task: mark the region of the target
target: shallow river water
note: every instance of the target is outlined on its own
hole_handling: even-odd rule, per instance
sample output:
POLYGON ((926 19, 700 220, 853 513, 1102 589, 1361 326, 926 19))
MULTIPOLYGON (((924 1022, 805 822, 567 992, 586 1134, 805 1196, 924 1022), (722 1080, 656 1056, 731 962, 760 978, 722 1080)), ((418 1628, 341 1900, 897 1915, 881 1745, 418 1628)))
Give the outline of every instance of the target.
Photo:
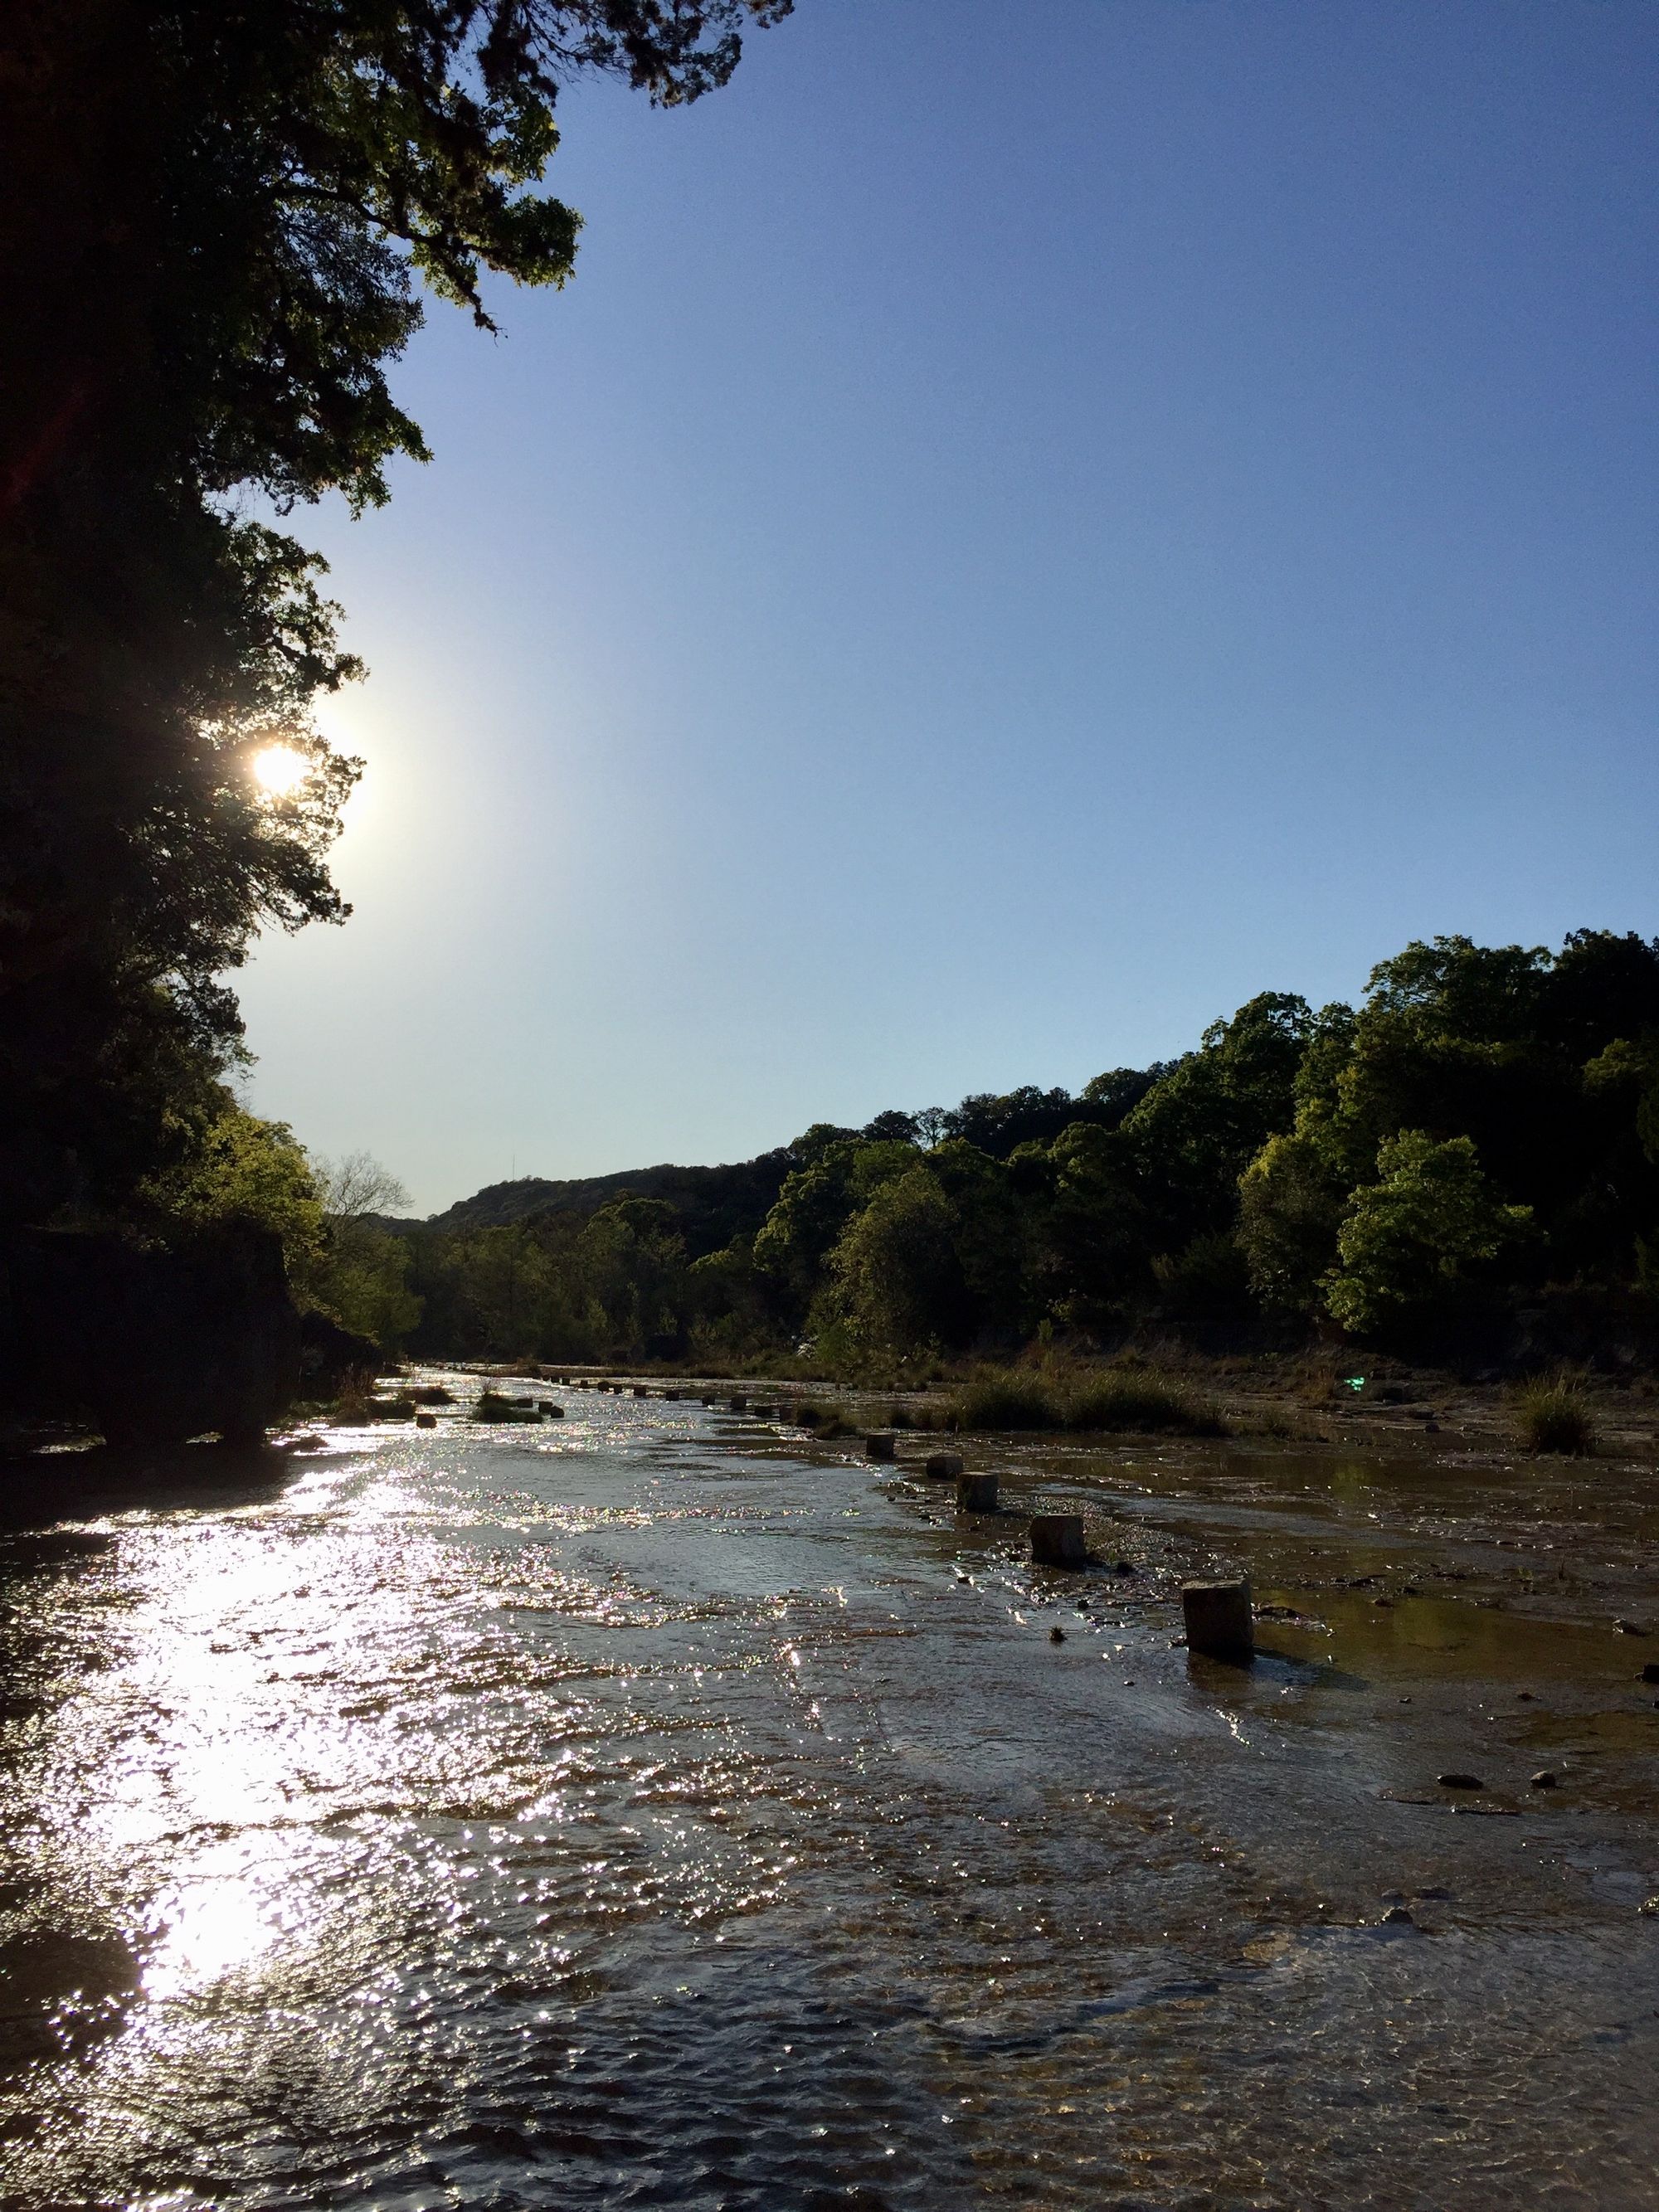
POLYGON ((0 1844, 0 2202, 21 2212, 86 2207, 1650 2207, 1659 2203, 1659 1688, 1641 1684, 1647 1617, 1653 1478, 1538 1478, 1517 1534, 1512 1478, 1363 1455, 1199 1446, 1003 1458, 1006 1515, 959 1520, 928 1484, 723 1412, 563 1390, 559 1424, 330 1431, 322 1450, 240 1465, 198 1448, 133 1489, 94 1469, 58 1507, 23 1498, 0 1536, 4 1754, 0 1844), (1251 1670, 1188 1660, 1171 1595, 1182 1571, 1244 1560, 1271 1612, 1251 1670), (1021 1561, 1022 1506, 1085 1504, 1099 1566, 1060 1576, 1021 1561), (1480 1793, 1439 1789, 1444 1769, 1477 1771, 1480 1793))

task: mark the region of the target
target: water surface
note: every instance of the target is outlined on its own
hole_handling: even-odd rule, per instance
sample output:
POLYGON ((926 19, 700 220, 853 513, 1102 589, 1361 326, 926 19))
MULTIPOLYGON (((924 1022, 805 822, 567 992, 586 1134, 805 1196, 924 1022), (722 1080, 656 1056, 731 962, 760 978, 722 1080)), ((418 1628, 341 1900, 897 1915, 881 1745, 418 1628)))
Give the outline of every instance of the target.
POLYGON ((8 2206, 544 2207, 1652 2206, 1659 2019, 1657 1692, 1638 1680, 1647 1644, 1612 1626, 1644 1602, 1652 1500, 1566 1474, 1517 1501, 1514 1471, 1212 1446, 1022 1456, 1005 1463, 1007 1501, 1084 1504, 1103 1565, 1085 1576, 1037 1575, 1020 1560, 1018 1515, 960 1522, 933 1486, 701 1407, 571 1394, 562 1425, 333 1432, 322 1452, 250 1465, 181 1453, 145 1492, 100 1474, 0 1539, 6 1781, 0 1824, 0 2192, 8 2206), (1250 1671, 1188 1662, 1170 1595, 1180 1572, 1225 1559, 1249 1564, 1274 1616, 1250 1671), (1437 1787, 1448 1766, 1481 1773, 1478 1796, 1437 1787))

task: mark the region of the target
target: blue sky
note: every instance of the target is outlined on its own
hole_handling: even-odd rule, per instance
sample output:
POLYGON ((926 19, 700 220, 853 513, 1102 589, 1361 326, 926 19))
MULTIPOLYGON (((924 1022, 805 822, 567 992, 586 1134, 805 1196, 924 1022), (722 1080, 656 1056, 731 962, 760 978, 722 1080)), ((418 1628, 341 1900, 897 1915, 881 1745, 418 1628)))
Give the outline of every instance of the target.
POLYGON ((1546 942, 1581 924, 1657 931, 1655 398, 1659 14, 1644 0, 802 0, 720 94, 665 115, 609 86, 573 91, 550 181, 586 218, 576 277, 562 294, 498 293, 499 340, 438 305, 395 380, 435 450, 368 520, 305 514, 372 674, 329 718, 369 767, 337 857, 353 921, 264 945, 243 980, 257 1106, 325 1153, 366 1146, 405 1177, 423 1212, 500 1177, 746 1157, 805 1126, 1168 1056, 1260 988, 1354 998, 1372 963, 1417 935, 1546 942))

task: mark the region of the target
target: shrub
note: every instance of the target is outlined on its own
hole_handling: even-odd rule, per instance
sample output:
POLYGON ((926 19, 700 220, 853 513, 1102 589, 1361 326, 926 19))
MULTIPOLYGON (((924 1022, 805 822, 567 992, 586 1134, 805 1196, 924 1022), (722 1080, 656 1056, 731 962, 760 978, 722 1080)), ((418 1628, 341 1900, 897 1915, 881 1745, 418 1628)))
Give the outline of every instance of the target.
POLYGON ((1564 1371, 1554 1376, 1536 1377, 1522 1389, 1517 1400, 1517 1419, 1523 1443, 1531 1453, 1586 1455, 1595 1450, 1595 1429, 1589 1405, 1577 1378, 1564 1371))

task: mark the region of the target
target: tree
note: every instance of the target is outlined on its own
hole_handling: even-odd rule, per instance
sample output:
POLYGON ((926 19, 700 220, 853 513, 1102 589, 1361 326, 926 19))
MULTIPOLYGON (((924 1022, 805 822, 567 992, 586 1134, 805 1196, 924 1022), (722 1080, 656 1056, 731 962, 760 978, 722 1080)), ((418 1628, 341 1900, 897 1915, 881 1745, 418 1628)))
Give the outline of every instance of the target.
POLYGON ((1429 1318, 1516 1252, 1534 1230, 1531 1208, 1503 1203, 1486 1184, 1474 1142, 1465 1136, 1438 1141, 1422 1130, 1404 1130, 1381 1146, 1376 1164, 1377 1181, 1355 1191, 1338 1236, 1339 1266, 1324 1279, 1327 1303, 1334 1317, 1360 1334, 1388 1334, 1429 1318))
POLYGON ((358 1151, 333 1160, 317 1160, 313 1170, 328 1231, 327 1248, 313 1276, 316 1302, 346 1327, 374 1340, 387 1352, 395 1351, 420 1323, 423 1301, 409 1287, 413 1254, 404 1238, 387 1231, 374 1218, 409 1205, 409 1193, 398 1177, 366 1152, 358 1151))
POLYGON ((313 1171, 325 1210, 333 1223, 358 1222, 368 1216, 390 1214, 410 1205, 410 1193, 398 1177, 365 1151, 357 1151, 332 1160, 324 1158, 313 1161, 313 1171))
POLYGON ((1317 1302, 1320 1281, 1334 1261, 1337 1237, 1348 1194, 1326 1153, 1307 1132, 1298 1130, 1271 1136, 1241 1177, 1238 1242, 1246 1261, 1252 1290, 1267 1309, 1287 1314, 1309 1314, 1317 1302))
POLYGON ((609 71, 665 106, 694 99, 731 76, 743 26, 779 21, 790 0, 12 0, 0 33, 0 1220, 119 1204, 175 1160, 174 1121, 144 1070, 161 1054, 186 1091, 220 1074, 240 1049, 237 1006, 224 982, 260 929, 343 917, 325 862, 357 765, 332 754, 311 719, 313 701, 362 672, 342 647, 315 555, 246 507, 252 495, 277 513, 337 491, 355 512, 386 499, 390 461, 427 455, 419 428, 392 398, 387 372, 421 319, 422 287, 489 324, 484 275, 557 285, 571 273, 580 219, 538 186, 556 148, 558 88, 579 71, 609 71), (261 789, 253 766, 276 744, 301 771, 284 794, 261 789), (115 1128, 86 1101, 131 1084, 134 1105, 115 1128))
POLYGON ((939 1184, 926 1167, 917 1166, 880 1186, 840 1238, 830 1258, 831 1302, 855 1353, 885 1360, 905 1359, 964 1336, 968 1296, 956 1247, 957 1213, 939 1184))

